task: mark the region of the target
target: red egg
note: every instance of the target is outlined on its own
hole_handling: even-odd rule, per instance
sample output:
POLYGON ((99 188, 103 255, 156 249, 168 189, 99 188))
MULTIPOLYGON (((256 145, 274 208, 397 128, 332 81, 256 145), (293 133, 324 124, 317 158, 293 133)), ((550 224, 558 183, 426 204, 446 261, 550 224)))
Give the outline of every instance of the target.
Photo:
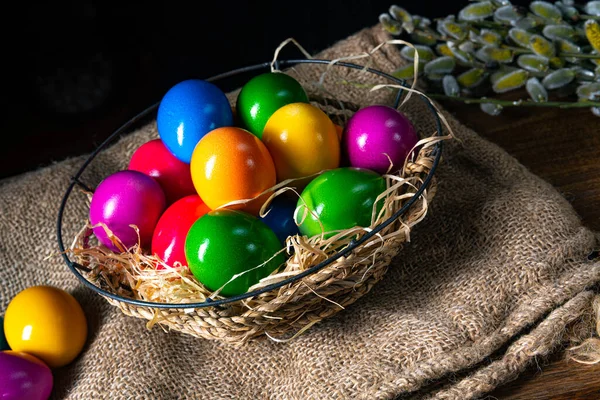
MULTIPOLYGON (((176 262, 187 265, 184 249, 186 236, 193 223, 210 210, 198 195, 189 195, 177 201, 167 208, 160 218, 155 228, 152 240, 152 253, 162 259, 164 263, 170 266, 174 266, 176 262)), ((164 269, 163 264, 157 264, 157 269, 164 269)))
POLYGON ((131 158, 128 169, 141 172, 154 178, 160 185, 166 196, 167 204, 171 204, 184 197, 196 193, 192 180, 189 164, 185 163, 177 158, 171 153, 160 139, 156 139, 148 142, 139 147, 134 153, 131 158))

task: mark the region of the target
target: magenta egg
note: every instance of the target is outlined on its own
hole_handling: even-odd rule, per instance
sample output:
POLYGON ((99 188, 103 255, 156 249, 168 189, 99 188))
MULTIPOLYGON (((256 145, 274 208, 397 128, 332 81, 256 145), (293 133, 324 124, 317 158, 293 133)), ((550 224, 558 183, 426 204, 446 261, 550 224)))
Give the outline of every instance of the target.
POLYGON ((141 247, 147 248, 150 244, 154 229, 166 205, 165 195, 159 184, 152 178, 138 171, 125 170, 114 173, 103 180, 96 189, 92 197, 90 208, 90 222, 93 227, 93 232, 100 242, 110 249, 116 252, 122 251, 111 241, 104 228, 100 224, 104 224, 123 244, 127 249, 138 242, 137 232, 129 225, 134 225, 138 228, 141 247))
POLYGON ((347 162, 353 167, 370 169, 381 174, 397 172, 403 165, 408 154, 418 141, 418 137, 410 120, 403 114, 391 107, 383 105, 371 105, 358 110, 348 121, 342 137, 342 151, 347 162), (390 170, 390 160, 392 165, 390 170))
POLYGON ((26 353, 10 351, 0 352, 0 399, 5 400, 19 400, 23 399, 34 400, 46 400, 50 397, 53 386, 53 376, 49 367, 37 358, 26 353))

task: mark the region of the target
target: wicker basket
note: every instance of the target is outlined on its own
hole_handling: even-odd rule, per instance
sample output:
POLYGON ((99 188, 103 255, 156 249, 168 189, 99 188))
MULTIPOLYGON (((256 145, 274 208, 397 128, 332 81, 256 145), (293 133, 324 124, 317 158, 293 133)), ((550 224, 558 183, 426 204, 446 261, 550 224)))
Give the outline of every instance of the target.
MULTIPOLYGON (((433 106, 425 96, 413 95, 409 101, 424 101, 431 112, 431 120, 427 124, 437 128, 433 136, 423 137, 415 151, 409 157, 401 173, 386 176, 387 187, 384 210, 375 218, 368 229, 357 228, 343 232, 328 240, 298 236, 288 238, 289 256, 285 268, 242 295, 229 298, 211 297, 209 291, 199 298, 203 300, 176 304, 142 298, 135 288, 138 282, 121 281, 116 286, 105 273, 98 273, 99 266, 84 252, 73 250, 79 246, 89 246, 89 226, 85 227, 78 244, 66 250, 63 242, 62 227, 66 204, 76 186, 91 191, 81 180, 82 174, 98 154, 123 133, 139 125, 141 120, 151 117, 159 104, 154 105, 126 123, 92 153, 70 183, 62 202, 58 218, 58 242, 67 266, 85 284, 127 315, 148 320, 148 327, 157 324, 166 328, 199 337, 240 344, 254 338, 268 337, 280 341, 290 340, 318 322, 335 314, 365 295, 383 278, 391 262, 408 239, 410 229, 425 217, 427 206, 435 194, 434 172, 440 160, 442 147, 442 124, 433 106)), ((347 77, 369 75, 386 83, 403 86, 403 82, 378 70, 343 62, 331 65, 329 60, 280 60, 277 65, 292 67, 284 72, 293 74, 306 88, 312 103, 318 106, 336 122, 342 124, 355 110, 368 104, 352 104, 332 95, 326 81, 330 79, 352 85, 347 77), (324 72, 319 82, 304 77, 313 67, 324 72), (341 71, 338 75, 331 70, 341 71)), ((271 64, 265 63, 232 71, 209 79, 215 83, 240 74, 264 72, 271 64)), ((391 92, 389 105, 397 106, 407 91, 387 89, 391 92)), ((418 132, 421 121, 413 121, 418 132)), ((362 87, 357 84, 352 86, 353 90, 362 87)))

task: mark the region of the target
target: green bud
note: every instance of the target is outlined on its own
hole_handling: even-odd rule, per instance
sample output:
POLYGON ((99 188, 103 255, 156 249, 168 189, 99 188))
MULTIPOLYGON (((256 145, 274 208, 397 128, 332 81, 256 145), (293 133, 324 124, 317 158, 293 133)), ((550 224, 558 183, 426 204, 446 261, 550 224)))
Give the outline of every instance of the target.
POLYGON ((408 46, 403 47, 400 52, 401 56, 407 60, 412 61, 414 60, 415 48, 418 53, 420 61, 426 61, 424 62, 430 61, 435 58, 435 54, 433 52, 429 47, 421 45, 414 45, 414 49, 408 46))
POLYGON ((433 75, 445 75, 451 73, 454 69, 456 65, 455 60, 451 57, 444 56, 435 59, 425 65, 424 71, 428 76, 433 75))
POLYGON ((501 77, 493 84, 492 88, 494 92, 499 93, 503 93, 517 89, 524 86, 529 76, 528 72, 522 69, 518 69, 501 77))
POLYGON ((523 29, 515 28, 511 28, 508 33, 508 35, 513 42, 522 47, 526 48, 530 48, 530 42, 532 34, 523 29))
POLYGON ((496 9, 494 13, 494 20, 501 23, 512 24, 519 20, 523 17, 517 10, 514 6, 510 5, 506 5, 496 9))
MULTIPOLYGON (((399 79, 410 80, 414 79, 414 64, 410 63, 403 66, 394 71, 391 75, 399 79)), ((418 67, 418 72, 421 73, 423 72, 425 63, 421 62, 419 62, 418 67)))
POLYGON ((562 68, 551 73, 544 77, 542 83, 547 90, 553 90, 564 87, 574 80, 576 74, 572 69, 562 68))
POLYGON ((564 39, 571 40, 576 34, 575 30, 571 26, 562 24, 560 25, 548 25, 543 28, 543 35, 547 38, 551 40, 564 39))
POLYGON ((486 78, 486 73, 484 69, 477 68, 473 68, 464 72, 457 77, 457 82, 463 87, 468 88, 472 88, 480 84, 486 78))
POLYGON ((600 24, 593 20, 587 20, 584 25, 585 31, 586 36, 589 42, 596 51, 600 53, 600 24))
POLYGON ((498 33, 494 31, 487 29, 482 29, 479 36, 481 37, 483 43, 481 44, 485 44, 495 46, 499 46, 502 41, 502 36, 498 33))
POLYGON ((431 34, 427 32, 419 30, 414 30, 410 35, 412 41, 418 44, 420 44, 428 46, 432 46, 436 44, 437 42, 436 38, 431 34))
POLYGON ((395 36, 397 36, 401 34, 403 30, 401 25, 402 24, 390 17, 390 15, 389 15, 385 13, 379 15, 379 20, 384 29, 389 33, 395 36))
POLYGON ((436 52, 442 56, 454 57, 452 52, 447 44, 441 43, 436 46, 436 52))
POLYGON ((530 37, 530 47, 532 51, 541 56, 547 57, 549 58, 554 56, 555 52, 554 46, 546 39, 539 35, 535 34, 530 37))
POLYGON ((490 46, 485 46, 476 51, 475 55, 478 59, 484 62, 488 62, 495 61, 501 63, 510 63, 513 59, 514 55, 512 50, 503 48, 499 48, 490 46))
POLYGON ((492 16, 494 12, 494 8, 493 4, 489 1, 480 1, 482 2, 473 3, 460 10, 458 17, 460 20, 469 21, 478 21, 483 20, 488 17, 492 16))
POLYGON ((585 4, 584 9, 585 13, 591 15, 596 16, 600 16, 600 1, 589 1, 585 4))
POLYGON ((442 81, 443 87, 444 92, 446 96, 458 96, 460 93, 460 89, 456 79, 454 76, 450 75, 445 75, 442 81))
POLYGON ((461 40, 467 37, 468 32, 464 25, 451 20, 444 20, 438 22, 438 28, 444 34, 453 38, 457 40, 461 40))
POLYGON ((578 87, 576 92, 579 99, 586 101, 596 101, 600 100, 600 82, 594 82, 587 84, 583 84, 578 87))
POLYGON ((480 109, 487 114, 491 115, 492 116, 496 116, 500 115, 503 109, 504 108, 500 105, 492 103, 481 103, 480 105, 480 109))
POLYGON ((392 5, 389 10, 389 14, 396 20, 400 22, 403 29, 409 33, 413 32, 415 24, 414 25, 413 19, 410 13, 409 13, 404 9, 396 5, 392 5))
POLYGON ((545 1, 533 1, 529 7, 532 12, 536 15, 543 18, 554 21, 560 21, 562 17, 562 13, 557 7, 550 3, 545 1))
POLYGON ((537 73, 543 73, 548 70, 549 62, 547 58, 537 55, 531 54, 521 54, 517 59, 517 64, 522 68, 530 72, 537 73))
POLYGON ((526 90, 534 102, 546 102, 548 99, 548 94, 544 86, 540 82, 537 78, 533 77, 528 79, 526 83, 526 90))

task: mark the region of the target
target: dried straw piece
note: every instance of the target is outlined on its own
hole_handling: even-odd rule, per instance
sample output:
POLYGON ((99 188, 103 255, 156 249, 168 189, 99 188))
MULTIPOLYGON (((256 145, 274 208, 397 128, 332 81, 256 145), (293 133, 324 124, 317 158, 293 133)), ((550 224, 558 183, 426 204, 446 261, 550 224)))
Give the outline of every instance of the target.
MULTIPOLYGON (((402 217, 385 228, 347 256, 339 258, 327 266, 299 280, 281 287, 241 301, 220 306, 192 309, 163 309, 136 306, 108 298, 109 302, 131 316, 146 319, 148 328, 157 325, 191 335, 240 345, 254 338, 267 337, 277 341, 290 341, 318 322, 335 314, 367 293, 383 278, 392 259, 410 238, 410 229, 425 218, 429 204, 435 193, 436 183, 434 178, 429 186, 402 217)), ((69 252, 78 263, 92 269, 85 277, 98 286, 124 297, 164 303, 193 303, 222 298, 217 292, 211 292, 194 278, 188 267, 179 265, 156 271, 155 265, 163 262, 155 256, 144 254, 138 244, 122 254, 116 254, 96 243, 91 243, 91 227, 87 223, 77 236, 69 252)), ((298 235, 288 237, 284 250, 289 257, 284 266, 249 289, 253 291, 296 275, 325 260, 353 241, 358 239, 389 218, 414 196, 432 167, 434 144, 453 136, 437 136, 437 131, 431 136, 420 140, 398 174, 384 174, 387 189, 377 199, 384 204, 377 214, 374 209, 370 226, 343 230, 326 239, 320 236, 310 238, 298 235)), ((350 105, 331 97, 322 82, 312 83, 311 102, 332 117, 344 121, 360 106, 350 105)), ((269 202, 278 195, 290 190, 299 195, 291 186, 293 181, 281 183, 265 191, 272 194, 260 213, 265 212, 269 202)), ((413 87, 408 92, 423 95, 413 87)), ((329 64, 325 74, 332 75, 329 64)), ((243 203, 253 199, 245 199, 234 203, 243 203)), ((359 57, 369 57, 371 53, 359 57)))
POLYGON ((592 301, 592 317, 596 324, 595 327, 595 336, 587 338, 577 345, 569 348, 567 350, 568 357, 572 360, 579 363, 584 364, 592 365, 600 363, 600 295, 596 295, 592 301))

